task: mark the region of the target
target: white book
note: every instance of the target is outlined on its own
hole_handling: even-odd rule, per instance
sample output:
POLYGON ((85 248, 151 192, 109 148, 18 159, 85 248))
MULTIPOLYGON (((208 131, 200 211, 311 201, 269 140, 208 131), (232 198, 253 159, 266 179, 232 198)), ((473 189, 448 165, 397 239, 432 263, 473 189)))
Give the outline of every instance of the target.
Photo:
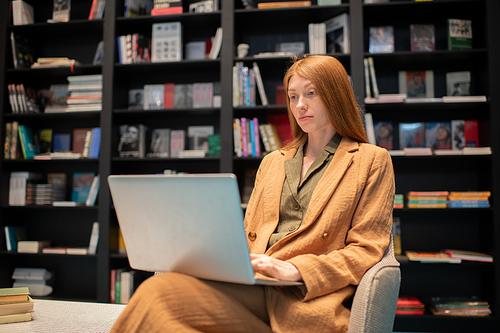
POLYGON ((34 11, 32 6, 24 1, 20 0, 12 0, 13 20, 13 24, 17 25, 34 24, 34 11))
POLYGON ((378 86, 376 78, 376 73, 374 68, 374 64, 373 57, 368 57, 368 62, 371 80, 373 92, 373 97, 375 98, 379 98, 379 93, 378 86))
POLYGON ((121 280, 120 288, 120 303, 123 304, 127 304, 130 299, 131 295, 130 290, 131 292, 131 275, 130 271, 121 272, 120 276, 121 280))
POLYGON ((364 58, 364 65, 365 83, 365 97, 369 98, 372 97, 373 97, 371 93, 370 79, 369 70, 368 59, 366 58, 364 58))
POLYGON ((370 144, 376 145, 376 142, 374 128, 372 114, 370 113, 365 113, 364 116, 365 124, 367 135, 368 140, 370 144))
POLYGON ((222 40, 223 36, 223 31, 222 27, 217 28, 217 29, 211 49, 209 53, 209 59, 217 59, 221 49, 222 40))
POLYGON ((181 22, 169 22, 167 23, 154 23, 152 26, 152 38, 151 45, 152 49, 151 60, 153 62, 161 62, 182 61, 182 51, 183 47, 182 42, 182 27, 181 22))
POLYGON ((93 224, 88 250, 88 254, 94 255, 95 253, 96 255, 98 241, 99 237, 99 224, 98 222, 94 222, 93 224))
POLYGON ((315 41, 314 30, 314 25, 315 24, 311 23, 308 26, 308 31, 309 49, 309 53, 311 54, 315 54, 315 46, 314 39, 315 41))
POLYGON ((444 103, 453 103, 458 102, 456 103, 469 102, 486 102, 487 100, 486 96, 482 95, 480 96, 443 96, 442 98, 444 103))
POLYGON ((94 206, 99 189, 100 183, 100 175, 95 175, 97 176, 94 176, 91 186, 88 197, 85 204, 87 205, 85 206, 94 206))
POLYGON ((263 85, 263 81, 261 75, 260 70, 256 62, 253 62, 253 69, 255 73, 255 78, 260 97, 262 104, 262 106, 267 106, 268 102, 265 90, 263 85))
POLYGON ((344 13, 327 20, 323 22, 325 25, 326 48, 326 53, 330 54, 339 53, 347 54, 350 53, 350 39, 349 16, 347 13, 344 13))

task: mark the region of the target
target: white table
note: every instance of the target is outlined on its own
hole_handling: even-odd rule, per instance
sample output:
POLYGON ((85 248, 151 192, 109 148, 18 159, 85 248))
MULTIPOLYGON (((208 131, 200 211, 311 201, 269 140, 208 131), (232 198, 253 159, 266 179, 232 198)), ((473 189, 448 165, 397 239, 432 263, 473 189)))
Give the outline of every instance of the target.
POLYGON ((31 321, 27 322, 12 323, 0 325, 0 333, 105 333, 109 332, 112 326, 125 307, 125 305, 104 303, 77 302, 46 300, 40 300, 34 299, 34 310, 31 321))

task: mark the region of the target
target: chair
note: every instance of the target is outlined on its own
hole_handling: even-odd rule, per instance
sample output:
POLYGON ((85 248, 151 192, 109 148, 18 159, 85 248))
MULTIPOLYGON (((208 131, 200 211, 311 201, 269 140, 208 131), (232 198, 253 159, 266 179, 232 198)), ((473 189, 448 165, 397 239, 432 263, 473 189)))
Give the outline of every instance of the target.
POLYGON ((348 333, 387 333, 392 332, 401 278, 399 264, 394 255, 393 240, 391 235, 391 241, 380 262, 376 264, 365 273, 360 282, 355 293, 351 310, 351 314, 348 333))

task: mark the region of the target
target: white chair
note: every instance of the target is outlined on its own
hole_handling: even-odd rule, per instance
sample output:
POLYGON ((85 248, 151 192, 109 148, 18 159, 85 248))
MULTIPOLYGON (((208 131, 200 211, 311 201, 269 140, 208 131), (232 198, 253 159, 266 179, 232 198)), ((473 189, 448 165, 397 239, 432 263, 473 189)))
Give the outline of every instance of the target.
POLYGON ((380 262, 376 264, 367 271, 362 278, 355 293, 351 310, 350 322, 348 332, 351 333, 389 333, 393 331, 394 320, 401 279, 400 266, 394 255, 393 240, 391 235, 391 241, 380 262))

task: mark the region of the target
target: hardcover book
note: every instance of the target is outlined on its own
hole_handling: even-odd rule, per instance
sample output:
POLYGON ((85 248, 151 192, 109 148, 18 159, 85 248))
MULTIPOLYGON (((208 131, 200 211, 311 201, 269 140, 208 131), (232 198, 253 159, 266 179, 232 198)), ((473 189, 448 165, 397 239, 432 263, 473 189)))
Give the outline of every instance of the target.
POLYGON ((181 22, 170 22, 166 23, 154 23, 152 27, 152 62, 161 62, 178 61, 182 60, 182 51, 183 47, 182 42, 182 27, 181 22))
POLYGON ((449 18, 447 22, 448 24, 448 50, 465 50, 472 49, 472 20, 454 19, 449 18))
POLYGON ((70 18, 71 0, 53 0, 53 12, 52 19, 53 21, 64 22, 68 22, 70 18))
POLYGON ((325 24, 326 44, 326 53, 329 54, 340 53, 345 54, 350 53, 350 38, 349 19, 349 15, 346 13, 344 13, 327 20, 323 22, 325 24))
POLYGON ((395 49, 394 42, 394 31, 393 26, 375 26, 369 28, 369 53, 393 53, 395 49))
POLYGON ((420 70, 416 71, 399 71, 399 94, 406 94, 408 98, 434 98, 434 76, 432 70, 420 70))
POLYGON ((446 73, 446 78, 447 96, 470 96, 471 71, 459 71, 457 72, 450 72, 446 73))
POLYGON ((152 131, 150 151, 146 157, 156 157, 165 158, 169 157, 170 147, 170 128, 157 128, 152 131))
POLYGON ((415 123, 399 123, 399 131, 400 145, 399 149, 403 149, 409 147, 425 147, 425 126, 424 122, 419 122, 415 123))
POLYGON ((128 109, 131 110, 136 110, 145 109, 144 106, 144 90, 143 88, 141 89, 131 89, 129 90, 129 94, 128 109))
POLYGON ((133 17, 140 16, 151 15, 151 11, 153 7, 153 0, 125 0, 124 4, 125 8, 124 13, 124 17, 133 17))
POLYGON ((411 51, 435 51, 435 28, 433 24, 410 24, 411 44, 411 51))
POLYGON ((433 150, 440 149, 451 149, 451 122, 425 122, 425 136, 426 146, 433 150))
POLYGON ((86 203, 92 184, 95 174, 94 172, 74 172, 73 175, 72 193, 71 200, 75 202, 86 203))
POLYGON ((146 149, 145 142, 146 130, 148 129, 142 124, 134 124, 130 125, 120 125, 120 139, 118 147, 119 157, 135 157, 144 158, 146 149))

